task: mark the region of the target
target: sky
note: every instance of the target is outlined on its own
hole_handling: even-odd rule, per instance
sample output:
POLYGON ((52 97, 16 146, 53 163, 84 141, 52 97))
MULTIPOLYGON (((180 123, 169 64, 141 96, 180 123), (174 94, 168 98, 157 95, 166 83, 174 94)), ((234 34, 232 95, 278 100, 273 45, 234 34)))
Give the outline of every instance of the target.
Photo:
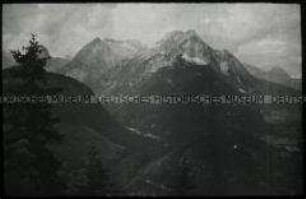
POLYGON ((260 4, 250 3, 208 3, 194 4, 168 3, 164 4, 142 3, 115 3, 109 4, 105 3, 95 4, 3 4, 3 50, 15 49, 26 44, 30 37, 31 32, 37 33, 39 41, 48 48, 51 56, 72 57, 85 45, 96 37, 105 38, 112 38, 120 40, 131 39, 137 39, 150 46, 155 44, 159 40, 168 32, 179 30, 185 31, 193 28, 207 44, 216 49, 227 49, 244 62, 258 67, 265 70, 275 67, 282 67, 292 76, 297 77, 301 76, 301 25, 300 6, 296 4, 272 4, 264 3, 260 4))

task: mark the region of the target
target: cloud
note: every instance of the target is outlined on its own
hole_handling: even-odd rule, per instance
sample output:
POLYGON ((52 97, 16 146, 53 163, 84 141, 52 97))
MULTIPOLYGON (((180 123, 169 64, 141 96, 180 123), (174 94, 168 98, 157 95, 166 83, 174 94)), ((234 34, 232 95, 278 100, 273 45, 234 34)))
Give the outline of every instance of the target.
MULTIPOLYGON (((301 29, 300 8, 296 5, 275 5, 270 7, 271 12, 262 19, 263 25, 257 29, 257 34, 256 34, 247 40, 241 40, 237 47, 236 55, 245 62, 255 65, 265 70, 267 70, 275 66, 283 67, 290 75, 295 76, 301 73, 301 29)), ((264 16, 264 10, 260 10, 259 15, 264 16)))
POLYGON ((283 68, 287 71, 292 75, 296 74, 301 73, 301 49, 300 45, 290 44, 284 41, 279 40, 273 37, 267 37, 269 38, 264 38, 258 41, 253 41, 239 47, 237 54, 241 60, 248 63, 259 67, 265 70, 271 69, 272 67, 279 66, 283 68))
POLYGON ((5 5, 3 9, 3 19, 4 23, 3 28, 3 38, 4 46, 8 48, 15 48, 26 42, 32 32, 38 33, 39 39, 50 51, 54 55, 73 54, 80 48, 94 37, 99 36, 105 31, 106 25, 113 5, 104 4, 102 5, 87 4, 83 5, 79 4, 14 4, 10 5, 5 5))
POLYGON ((158 41, 167 32, 175 30, 185 30, 192 29, 196 30, 206 43, 217 49, 228 49, 244 61, 266 68, 276 65, 283 67, 291 74, 300 73, 301 48, 300 11, 299 5, 293 4, 270 4, 266 3, 258 4, 217 3, 209 4, 186 4, 170 3, 164 4, 142 3, 128 3, 108 4, 12 4, 3 6, 3 43, 5 48, 15 48, 26 42, 31 32, 39 32, 39 39, 48 48, 52 55, 62 56, 73 55, 83 46, 95 37, 109 37, 117 39, 138 39, 143 42, 151 45, 158 41))

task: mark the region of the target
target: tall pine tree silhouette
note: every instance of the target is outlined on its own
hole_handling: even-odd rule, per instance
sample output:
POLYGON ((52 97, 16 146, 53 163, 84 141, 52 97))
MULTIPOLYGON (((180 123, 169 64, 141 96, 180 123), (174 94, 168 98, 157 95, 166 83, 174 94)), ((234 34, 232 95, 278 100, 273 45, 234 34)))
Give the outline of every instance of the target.
MULTIPOLYGON (((55 194, 60 194, 63 188, 60 184, 57 172, 61 164, 54 156, 47 146, 55 142, 59 142, 61 137, 54 126, 58 123, 58 119, 53 116, 51 110, 51 104, 40 102, 37 103, 16 103, 3 105, 4 117, 4 142, 5 158, 4 163, 5 190, 8 195, 33 196, 37 196, 55 194)), ((43 88, 46 83, 46 63, 49 56, 42 56, 44 47, 37 42, 36 35, 32 34, 32 37, 27 47, 23 47, 23 51, 15 50, 11 52, 18 66, 14 67, 13 80, 18 79, 22 81, 21 85, 17 86, 13 86, 6 90, 6 95, 37 97, 47 94, 47 90, 43 88)))

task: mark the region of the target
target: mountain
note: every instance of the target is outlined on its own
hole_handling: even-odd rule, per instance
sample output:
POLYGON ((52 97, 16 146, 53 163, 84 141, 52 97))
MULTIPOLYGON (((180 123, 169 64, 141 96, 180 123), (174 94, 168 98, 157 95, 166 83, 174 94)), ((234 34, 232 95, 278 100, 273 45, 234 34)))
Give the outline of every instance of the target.
POLYGON ((168 33, 153 47, 143 51, 124 62, 104 72, 96 81, 92 82, 91 87, 97 95, 106 94, 116 94, 133 92, 136 86, 147 80, 148 78, 158 70, 165 67, 176 69, 176 67, 184 67, 184 65, 179 64, 183 61, 191 65, 202 67, 206 66, 211 68, 222 77, 224 81, 233 86, 242 93, 253 92, 261 92, 263 89, 266 92, 276 92, 271 88, 275 88, 279 86, 268 86, 272 90, 268 91, 265 87, 269 83, 260 81, 252 76, 246 67, 232 54, 226 50, 219 51, 214 49, 207 44, 199 37, 195 31, 191 30, 185 32, 181 31, 176 31, 168 33))
POLYGON ((61 70, 64 66, 70 62, 70 60, 66 58, 58 57, 51 57, 51 58, 47 60, 47 66, 46 66, 48 71, 51 72, 59 73, 58 72, 58 71, 62 71, 61 70))
MULTIPOLYGON (((240 61, 236 57, 226 50, 222 51, 218 51, 213 49, 200 38, 194 30, 190 30, 185 32, 181 31, 176 31, 168 33, 153 47, 142 51, 134 56, 102 73, 102 74, 96 72, 96 70, 89 72, 90 69, 86 70, 86 74, 96 75, 90 85, 96 94, 101 94, 128 93, 134 86, 147 79, 159 69, 165 67, 173 68, 174 65, 180 66, 176 63, 182 60, 200 67, 208 66, 223 75, 225 80, 247 93, 247 88, 244 84, 253 78, 248 72, 240 61)), ((82 78, 75 77, 81 80, 82 78)))
POLYGON ((97 81, 109 70, 134 56, 138 53, 147 48, 137 40, 118 41, 111 39, 106 38, 102 40, 100 38, 96 38, 83 47, 68 64, 63 67, 60 73, 73 77, 79 80, 84 82, 89 85, 93 88, 97 81))
MULTIPOLYGON (((258 105, 230 105, 183 104, 166 104, 134 104, 115 104, 109 108, 119 121, 127 126, 131 126, 138 131, 158 138, 162 144, 158 149, 162 150, 155 157, 151 157, 148 164, 144 164, 128 185, 128 192, 132 195, 193 195, 230 195, 245 194, 249 195, 258 194, 271 194, 274 189, 270 189, 270 184, 264 171, 266 167, 267 150, 273 151, 273 157, 279 156, 265 141, 265 136, 273 131, 265 120, 260 112, 262 107, 258 105), (259 181, 263 183, 267 185, 260 185, 259 181)), ((240 94, 237 89, 223 80, 223 76, 215 71, 210 67, 200 67, 181 60, 177 65, 158 69, 151 77, 137 85, 133 94, 144 96, 152 94, 157 96, 190 93, 205 93, 213 95, 224 94, 240 94)), ((280 180, 280 185, 285 191, 284 181, 280 180)), ((283 169, 275 168, 278 172, 283 169)))
POLYGON ((291 78, 289 74, 283 69, 279 67, 274 67, 267 72, 267 76, 266 78, 270 81, 287 86, 294 88, 298 90, 301 90, 302 86, 302 83, 301 78, 299 82, 298 79, 291 78))
MULTIPOLYGON (((140 134, 149 135, 153 138, 157 138, 162 145, 157 145, 160 152, 153 156, 149 156, 149 163, 143 163, 139 172, 135 174, 127 187, 129 194, 142 196, 151 195, 241 195, 267 195, 283 192, 298 192, 298 189, 291 187, 289 181, 294 184, 293 173, 300 172, 299 164, 293 164, 301 158, 301 153, 292 153, 286 158, 282 156, 280 151, 287 150, 284 145, 278 146, 279 141, 286 136, 286 143, 296 142, 300 137, 301 129, 287 128, 299 123, 298 114, 300 107, 296 105, 285 105, 281 107, 257 104, 242 104, 212 105, 189 103, 179 103, 175 104, 167 103, 156 104, 138 103, 107 104, 105 107, 123 124, 130 127, 140 134), (282 161, 292 162, 291 166, 296 168, 287 170, 276 160, 271 160, 270 164, 277 165, 268 177, 265 171, 268 154, 282 161), (279 182, 279 188, 273 188, 270 177, 279 182), (272 144, 267 139, 268 134, 278 141, 272 144), (291 117, 296 118, 289 122, 284 122, 291 117), (280 136, 281 125, 283 129, 280 136)), ((158 97, 165 95, 176 95, 204 93, 216 96, 222 94, 236 95, 251 94, 300 94, 296 91, 271 82, 253 77, 242 63, 232 54, 226 50, 222 51, 215 50, 206 44, 193 30, 184 32, 176 31, 169 33, 154 47, 132 58, 128 61, 112 69, 101 78, 104 82, 98 82, 94 90, 98 94, 104 94, 140 96, 156 95, 158 97)))
POLYGON ((284 71, 285 70, 279 67, 274 67, 268 71, 268 73, 272 79, 273 75, 274 76, 279 78, 280 79, 284 81, 287 81, 291 79, 291 77, 284 71))
POLYGON ((202 65, 206 65, 212 61, 213 61, 213 49, 205 43, 202 40, 197 33, 193 30, 189 30, 185 32, 181 31, 174 31, 166 34, 165 37, 158 42, 158 49, 162 54, 166 54, 168 56, 172 56, 181 55, 183 58, 196 63, 197 64, 202 65))
POLYGON ((252 65, 245 64, 246 68, 249 72, 250 74, 259 79, 261 79, 269 81, 275 83, 280 84, 284 86, 293 88, 297 90, 301 90, 302 84, 302 83, 301 79, 297 79, 291 78, 289 74, 283 69, 280 67, 274 67, 267 71, 264 71, 260 69, 255 66, 250 66, 252 65))
POLYGON ((260 78, 261 80, 262 76, 263 76, 267 73, 266 72, 262 70, 255 66, 250 65, 245 63, 246 64, 244 64, 246 68, 249 72, 250 74, 257 78, 260 78))

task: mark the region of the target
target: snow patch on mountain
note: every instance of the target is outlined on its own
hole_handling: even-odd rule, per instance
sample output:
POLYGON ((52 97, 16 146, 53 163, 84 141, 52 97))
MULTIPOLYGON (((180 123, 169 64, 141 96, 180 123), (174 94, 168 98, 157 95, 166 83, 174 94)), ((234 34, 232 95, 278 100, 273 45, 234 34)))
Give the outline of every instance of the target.
POLYGON ((228 62, 224 61, 220 63, 220 69, 223 74, 228 75, 229 75, 229 71, 228 73, 229 69, 228 62))
POLYGON ((202 59, 198 57, 191 57, 189 56, 185 53, 182 57, 185 61, 190 62, 197 65, 206 65, 209 63, 203 59, 202 59))

